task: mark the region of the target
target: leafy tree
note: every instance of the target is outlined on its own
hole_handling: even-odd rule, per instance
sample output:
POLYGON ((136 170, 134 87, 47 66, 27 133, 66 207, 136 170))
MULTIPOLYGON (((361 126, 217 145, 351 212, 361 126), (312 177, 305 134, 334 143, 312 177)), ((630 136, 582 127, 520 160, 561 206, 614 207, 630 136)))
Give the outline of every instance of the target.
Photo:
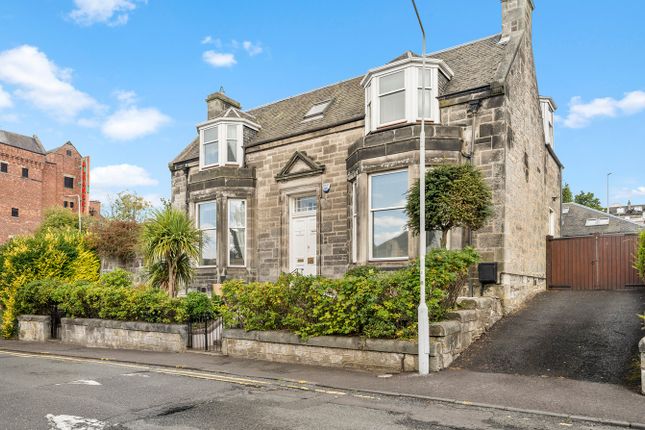
POLYGON ((574 197, 574 202, 578 204, 582 205, 598 210, 603 211, 604 209, 601 204, 600 199, 595 196, 593 192, 586 192, 582 191, 574 197))
POLYGON ((122 221, 127 221, 142 222, 147 218, 153 205, 143 197, 131 192, 123 191, 117 194, 116 198, 110 199, 110 211, 109 218, 122 221))
POLYGON ((194 274, 194 270, 190 262, 199 256, 200 233, 185 213, 176 209, 168 207, 162 210, 153 211, 153 216, 143 227, 143 252, 145 257, 149 280, 153 286, 167 290, 171 297, 175 296, 179 287, 188 285, 194 274))
MULTIPOLYGON (((48 230, 60 231, 69 230, 78 230, 78 213, 68 209, 57 207, 52 207, 45 210, 43 220, 36 233, 42 233, 48 230)), ((86 232, 88 228, 94 221, 92 218, 82 214, 81 219, 81 224, 82 232, 86 232)))
MULTIPOLYGON (((426 177, 426 216, 425 225, 426 231, 442 230, 441 246, 445 248, 447 241, 448 232, 454 227, 464 227, 474 230, 481 228, 492 213, 492 192, 479 171, 469 164, 453 165, 439 166, 427 172, 426 177)), ((419 234, 419 181, 417 181, 409 191, 405 210, 408 217, 408 226, 415 234, 419 234)))
POLYGON ((92 225, 91 232, 91 240, 98 253, 103 257, 113 257, 124 263, 132 262, 140 251, 141 243, 142 224, 132 220, 108 219, 104 219, 92 225))
POLYGON ((573 194, 570 187, 568 183, 566 183, 563 188, 562 191, 562 202, 565 203, 569 203, 573 202, 573 194))

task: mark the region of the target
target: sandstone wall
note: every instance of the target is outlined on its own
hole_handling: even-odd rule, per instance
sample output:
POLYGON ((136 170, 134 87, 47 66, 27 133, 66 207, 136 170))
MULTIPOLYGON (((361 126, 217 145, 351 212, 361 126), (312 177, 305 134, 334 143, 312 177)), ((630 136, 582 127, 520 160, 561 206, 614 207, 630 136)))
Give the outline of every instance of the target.
POLYGON ((19 340, 24 341, 30 341, 43 342, 50 339, 51 331, 51 316, 29 315, 23 315, 18 317, 19 327, 19 340))

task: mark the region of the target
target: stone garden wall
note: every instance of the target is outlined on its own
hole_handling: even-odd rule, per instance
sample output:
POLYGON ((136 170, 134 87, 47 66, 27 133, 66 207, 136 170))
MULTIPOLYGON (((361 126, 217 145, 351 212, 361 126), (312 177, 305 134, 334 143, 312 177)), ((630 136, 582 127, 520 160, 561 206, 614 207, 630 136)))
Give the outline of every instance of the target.
POLYGON ((43 342, 50 338, 51 331, 50 327, 51 321, 51 316, 29 315, 23 315, 18 317, 19 325, 19 340, 43 342))
MULTIPOLYGON (((224 331, 223 352, 229 356, 287 363, 296 363, 332 367, 368 369, 381 371, 400 372, 413 371, 417 369, 417 343, 412 341, 369 339, 354 337, 323 336, 311 338, 305 341, 288 332, 256 331, 247 332, 238 329, 224 331)), ((430 366, 432 371, 438 371, 447 367, 477 338, 502 317, 502 308, 498 299, 488 297, 460 298, 460 309, 447 315, 449 320, 431 324, 430 329, 430 366)))
POLYGON ((76 344, 88 347, 96 347, 144 350, 167 352, 182 352, 186 350, 187 340, 187 328, 183 325, 157 324, 138 322, 129 322, 95 319, 82 319, 62 318, 61 342, 76 344))
POLYGON ((645 337, 643 338, 642 338, 640 343, 638 346, 641 352, 641 390, 644 395, 645 393, 645 337))

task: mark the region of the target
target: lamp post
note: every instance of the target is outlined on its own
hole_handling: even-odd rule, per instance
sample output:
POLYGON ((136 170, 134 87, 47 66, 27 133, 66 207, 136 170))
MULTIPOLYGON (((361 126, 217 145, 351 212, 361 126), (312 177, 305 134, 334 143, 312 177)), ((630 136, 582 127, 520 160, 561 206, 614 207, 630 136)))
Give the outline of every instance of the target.
POLYGON ((80 195, 76 194, 71 194, 73 195, 66 195, 63 197, 73 197, 77 199, 77 203, 78 221, 78 226, 79 232, 80 234, 82 226, 81 215, 81 202, 80 195))
POLYGON ((609 213, 610 198, 609 193, 609 182, 610 176, 614 173, 612 172, 608 173, 607 174, 607 206, 606 211, 608 215, 609 213))
POLYGON ((425 266, 426 247, 425 198, 425 143, 425 94, 426 88, 425 84, 426 74, 426 37, 423 25, 416 5, 415 0, 411 0, 418 20, 422 36, 422 49, 421 92, 421 123, 419 151, 419 172, 420 182, 419 201, 420 205, 419 240, 420 287, 420 302, 418 308, 418 366, 420 375, 427 375, 429 372, 429 325, 428 308, 426 303, 425 266))

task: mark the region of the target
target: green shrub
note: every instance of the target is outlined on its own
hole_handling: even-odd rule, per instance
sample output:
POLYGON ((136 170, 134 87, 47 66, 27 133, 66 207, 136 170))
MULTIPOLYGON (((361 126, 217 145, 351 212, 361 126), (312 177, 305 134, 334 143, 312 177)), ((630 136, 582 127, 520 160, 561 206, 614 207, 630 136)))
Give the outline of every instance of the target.
POLYGON ((101 275, 99 281, 101 285, 108 287, 132 287, 133 283, 133 275, 132 273, 120 268, 118 268, 110 272, 105 273, 101 275))
POLYGON ((639 273, 642 279, 645 281, 645 231, 640 234, 640 235, 637 253, 636 256, 635 267, 639 273))
POLYGON ((197 292, 190 292, 182 299, 185 315, 189 320, 196 321, 206 319, 213 319, 218 313, 217 299, 211 300, 206 294, 197 292))
POLYGON ((381 271, 378 267, 366 265, 362 265, 360 266, 356 266, 350 269, 346 272, 346 276, 360 277, 365 278, 369 278, 374 276, 381 272, 381 271))
MULTIPOLYGON (((295 275, 282 275, 276 283, 264 282, 245 283, 239 280, 229 281, 224 284, 223 293, 227 325, 236 325, 248 330, 289 330, 304 338, 322 335, 356 335, 374 338, 414 338, 417 333, 417 309, 420 291, 418 263, 413 262, 406 268, 393 272, 382 272, 377 270, 358 268, 341 279, 327 279, 318 277, 295 275)), ((426 257, 426 299, 431 320, 436 321, 444 317, 446 311, 454 307, 457 295, 467 278, 469 268, 478 261, 478 256, 474 250, 469 248, 459 251, 433 250, 426 257)))

